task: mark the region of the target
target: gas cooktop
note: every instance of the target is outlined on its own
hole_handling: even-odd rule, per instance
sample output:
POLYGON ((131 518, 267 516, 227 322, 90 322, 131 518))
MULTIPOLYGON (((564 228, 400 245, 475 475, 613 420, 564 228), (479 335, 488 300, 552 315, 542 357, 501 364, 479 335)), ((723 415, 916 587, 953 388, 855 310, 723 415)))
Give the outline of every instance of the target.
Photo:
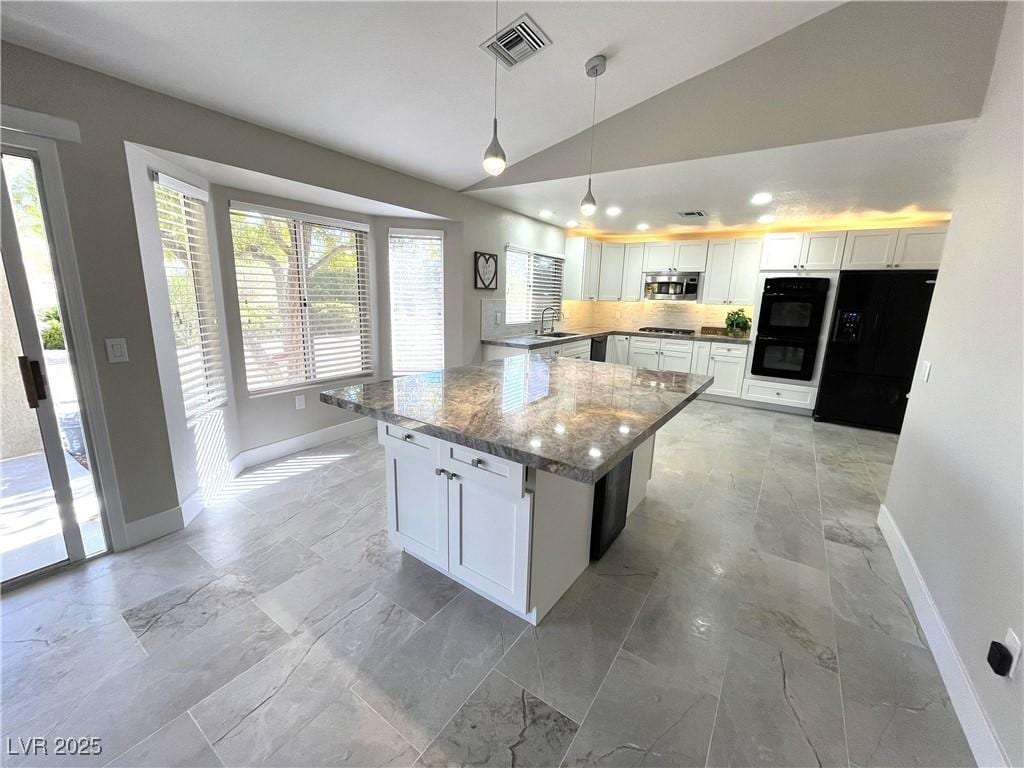
POLYGON ((659 333, 682 335, 694 335, 694 331, 689 329, 654 327, 642 327, 638 329, 640 332, 659 333))

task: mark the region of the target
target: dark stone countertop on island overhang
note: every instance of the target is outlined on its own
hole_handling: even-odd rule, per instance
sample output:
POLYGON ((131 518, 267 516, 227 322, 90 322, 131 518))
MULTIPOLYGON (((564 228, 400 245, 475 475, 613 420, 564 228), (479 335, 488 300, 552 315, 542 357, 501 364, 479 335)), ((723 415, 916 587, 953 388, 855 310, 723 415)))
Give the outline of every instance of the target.
POLYGON ((499 346, 526 349, 540 349, 581 340, 586 340, 613 335, 619 335, 677 340, 716 342, 746 345, 750 345, 750 338, 705 334, 684 335, 668 333, 644 332, 635 329, 629 330, 586 327, 578 330, 566 329, 562 332, 575 334, 567 337, 554 338, 537 335, 526 335, 503 338, 481 340, 482 345, 499 346))
POLYGON ((322 391, 320 401, 372 418, 399 424, 429 435, 585 483, 595 483, 712 383, 712 377, 563 358, 550 359, 529 353, 491 362, 322 391))

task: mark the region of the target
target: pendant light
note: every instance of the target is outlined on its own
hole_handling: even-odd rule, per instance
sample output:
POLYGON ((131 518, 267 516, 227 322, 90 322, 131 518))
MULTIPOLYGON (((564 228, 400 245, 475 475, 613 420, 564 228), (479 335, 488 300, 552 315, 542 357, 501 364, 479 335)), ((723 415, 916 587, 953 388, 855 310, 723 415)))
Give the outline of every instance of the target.
POLYGON ((597 211, 597 203, 592 191, 592 178, 594 134, 596 119, 597 78, 606 71, 606 58, 602 55, 596 55, 586 62, 585 69, 587 76, 594 80, 594 86, 590 151, 587 191, 581 202, 580 207, 581 214, 586 217, 592 216, 597 211))
MULTIPOLYGON (((497 87, 498 61, 495 55, 494 68, 494 106, 492 139, 485 152, 483 160, 484 171, 491 176, 498 176, 505 170, 507 163, 505 153, 498 139, 497 130, 497 87)), ((498 30, 498 0, 495 1, 495 35, 498 30)))

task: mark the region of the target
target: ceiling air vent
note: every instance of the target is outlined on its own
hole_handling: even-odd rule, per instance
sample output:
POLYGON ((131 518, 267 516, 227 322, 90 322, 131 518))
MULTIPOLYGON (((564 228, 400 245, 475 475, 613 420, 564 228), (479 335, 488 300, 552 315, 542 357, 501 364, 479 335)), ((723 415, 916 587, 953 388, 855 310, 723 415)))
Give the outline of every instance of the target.
POLYGON ((506 69, 510 69, 550 45, 551 40, 528 14, 524 14, 486 40, 480 47, 498 60, 506 69))
POLYGON ((708 216, 705 210, 691 210, 689 211, 679 211, 678 214, 681 218, 690 220, 695 219, 704 219, 708 216))

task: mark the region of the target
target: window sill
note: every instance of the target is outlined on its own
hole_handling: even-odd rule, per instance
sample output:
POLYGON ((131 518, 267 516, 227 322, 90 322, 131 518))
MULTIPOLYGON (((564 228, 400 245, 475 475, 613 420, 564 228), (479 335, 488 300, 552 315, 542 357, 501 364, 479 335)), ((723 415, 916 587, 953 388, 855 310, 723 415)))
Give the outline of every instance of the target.
POLYGON ((293 384, 270 389, 263 389, 255 391, 247 391, 248 399, 256 399, 271 396, 307 392, 312 389, 316 390, 329 389, 356 383, 368 383, 376 380, 376 372, 370 371, 337 378, 329 378, 293 384))

